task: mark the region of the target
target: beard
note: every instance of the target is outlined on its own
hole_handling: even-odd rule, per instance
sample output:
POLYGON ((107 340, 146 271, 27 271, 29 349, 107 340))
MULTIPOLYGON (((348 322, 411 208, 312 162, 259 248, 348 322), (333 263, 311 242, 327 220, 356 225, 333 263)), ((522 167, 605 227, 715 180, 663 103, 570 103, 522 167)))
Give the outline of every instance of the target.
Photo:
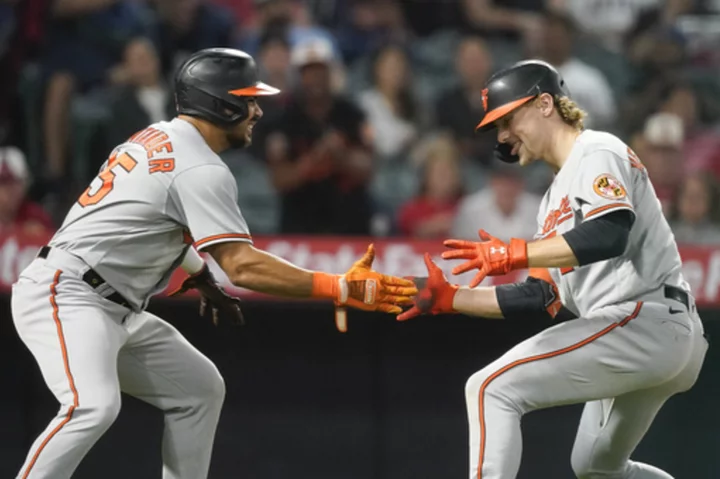
POLYGON ((230 148, 235 149, 242 149, 248 147, 252 143, 252 139, 244 135, 242 136, 232 135, 228 135, 227 137, 230 148))

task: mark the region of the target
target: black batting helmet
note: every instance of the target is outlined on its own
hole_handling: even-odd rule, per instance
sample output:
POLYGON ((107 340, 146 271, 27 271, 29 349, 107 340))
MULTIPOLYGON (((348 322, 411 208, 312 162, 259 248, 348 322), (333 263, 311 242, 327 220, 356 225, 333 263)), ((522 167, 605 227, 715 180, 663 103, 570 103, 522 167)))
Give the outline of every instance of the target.
POLYGON ((558 71, 548 63, 537 60, 525 60, 517 63, 492 75, 486 84, 482 94, 485 113, 475 131, 488 131, 494 128, 495 121, 543 93, 548 93, 554 96, 570 96, 569 92, 564 81, 558 71))
POLYGON ((226 48, 211 48, 196 52, 184 62, 175 75, 175 90, 176 108, 178 113, 201 118, 217 125, 227 127, 242 121, 248 117, 247 99, 251 97, 278 94, 280 90, 259 81, 257 67, 253 58, 243 51, 226 48))

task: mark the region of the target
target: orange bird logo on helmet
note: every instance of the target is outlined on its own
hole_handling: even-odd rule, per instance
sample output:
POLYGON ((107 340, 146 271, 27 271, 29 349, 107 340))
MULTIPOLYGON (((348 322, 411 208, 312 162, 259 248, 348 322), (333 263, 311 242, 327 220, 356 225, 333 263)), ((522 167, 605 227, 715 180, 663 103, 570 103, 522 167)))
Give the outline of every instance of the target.
POLYGON ((487 112, 488 108, 488 88, 484 88, 481 92, 483 107, 485 112, 487 112))

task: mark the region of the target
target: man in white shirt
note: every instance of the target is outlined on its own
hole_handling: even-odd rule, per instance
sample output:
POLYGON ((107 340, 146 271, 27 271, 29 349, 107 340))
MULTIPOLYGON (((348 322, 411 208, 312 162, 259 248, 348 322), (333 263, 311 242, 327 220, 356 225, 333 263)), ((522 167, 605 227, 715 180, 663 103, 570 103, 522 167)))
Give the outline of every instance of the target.
POLYGON ((493 169, 488 187, 467 196, 461 202, 451 232, 453 237, 465 239, 476 239, 479 228, 493 227, 495 231, 501 231, 507 238, 516 237, 531 240, 536 230, 535 219, 540 198, 526 191, 524 178, 521 171, 516 168, 501 165, 493 169))

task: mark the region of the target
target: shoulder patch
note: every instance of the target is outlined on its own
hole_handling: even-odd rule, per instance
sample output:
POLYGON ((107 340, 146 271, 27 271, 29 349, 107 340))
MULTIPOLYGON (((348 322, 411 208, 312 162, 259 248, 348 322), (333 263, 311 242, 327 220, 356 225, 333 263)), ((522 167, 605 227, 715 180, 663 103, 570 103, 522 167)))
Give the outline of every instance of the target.
POLYGON ((613 176, 609 174, 603 174, 594 179, 593 188, 595 193, 602 197, 613 200, 624 199, 626 196, 626 191, 623 185, 613 176))

